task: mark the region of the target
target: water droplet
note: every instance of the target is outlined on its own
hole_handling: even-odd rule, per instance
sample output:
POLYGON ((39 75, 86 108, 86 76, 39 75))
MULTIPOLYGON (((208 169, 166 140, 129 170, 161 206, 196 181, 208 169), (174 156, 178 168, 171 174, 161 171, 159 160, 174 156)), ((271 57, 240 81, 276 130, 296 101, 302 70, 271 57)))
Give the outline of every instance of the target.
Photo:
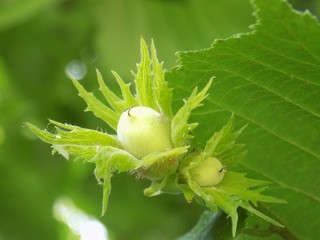
POLYGON ((81 61, 77 60, 72 60, 74 61, 69 62, 65 68, 66 75, 69 77, 72 77, 76 79, 76 80, 80 80, 85 77, 85 76, 87 72, 87 67, 85 63, 81 61))

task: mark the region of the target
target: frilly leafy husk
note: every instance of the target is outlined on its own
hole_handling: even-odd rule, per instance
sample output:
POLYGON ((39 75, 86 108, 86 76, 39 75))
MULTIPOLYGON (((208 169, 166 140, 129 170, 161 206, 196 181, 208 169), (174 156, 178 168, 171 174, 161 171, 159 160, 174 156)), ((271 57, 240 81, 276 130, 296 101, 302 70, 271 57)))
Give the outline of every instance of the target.
POLYGON ((282 200, 271 196, 261 194, 271 182, 247 178, 245 173, 239 173, 228 170, 232 168, 237 163, 242 160, 246 153, 243 149, 244 145, 236 144, 236 139, 241 133, 245 127, 237 131, 233 132, 234 124, 233 114, 229 121, 221 130, 217 132, 208 140, 204 150, 189 156, 184 159, 180 166, 181 178, 184 183, 180 185, 185 197, 187 201, 191 202, 195 198, 215 212, 220 208, 231 217, 232 225, 232 233, 235 237, 238 219, 237 208, 241 207, 271 223, 278 226, 283 226, 271 218, 260 212, 255 208, 258 202, 279 203, 286 203, 282 200), (209 157, 214 157, 220 160, 225 167, 226 171, 223 180, 217 185, 210 187, 200 187, 191 177, 190 170, 199 165, 202 161, 209 157))
POLYGON ((122 112, 134 106, 148 106, 159 112, 171 122, 171 138, 174 148, 163 152, 156 152, 139 159, 123 149, 115 134, 87 129, 50 120, 54 127, 53 132, 41 129, 29 123, 25 125, 42 140, 52 145, 53 153, 58 153, 67 159, 71 158, 95 164, 95 175, 98 182, 103 188, 103 200, 102 215, 106 211, 111 190, 111 178, 114 173, 127 171, 135 174, 139 177, 146 177, 152 181, 151 186, 144 191, 145 196, 154 196, 164 193, 169 193, 173 194, 182 193, 189 203, 194 199, 215 211, 220 208, 231 217, 233 237, 235 236, 238 219, 237 209, 241 207, 273 224, 283 226, 257 210, 256 205, 260 202, 283 203, 280 199, 262 194, 269 182, 247 178, 244 173, 232 172, 232 168, 243 159, 246 153, 243 145, 235 142, 245 127, 233 132, 234 120, 233 114, 225 126, 208 140, 203 150, 199 149, 194 150, 190 145, 190 141, 193 137, 192 130, 197 127, 198 123, 188 123, 191 111, 200 106, 207 96, 208 90, 212 83, 212 78, 200 92, 196 87, 175 115, 172 114, 171 104, 172 100, 172 94, 164 77, 163 65, 158 61, 153 41, 151 45, 151 59, 145 41, 141 38, 141 61, 137 66, 137 71, 134 75, 135 93, 130 92, 130 84, 124 82, 117 73, 113 73, 121 91, 122 99, 114 94, 106 85, 99 71, 96 72, 101 92, 105 99, 107 104, 103 103, 87 90, 75 79, 71 79, 78 91, 80 96, 87 104, 86 111, 91 111, 94 115, 107 123, 113 131, 116 131, 118 121, 122 112), (210 187, 200 187, 193 179, 190 170, 203 162, 207 157, 215 157, 221 161, 226 170, 223 180, 217 185, 210 187))

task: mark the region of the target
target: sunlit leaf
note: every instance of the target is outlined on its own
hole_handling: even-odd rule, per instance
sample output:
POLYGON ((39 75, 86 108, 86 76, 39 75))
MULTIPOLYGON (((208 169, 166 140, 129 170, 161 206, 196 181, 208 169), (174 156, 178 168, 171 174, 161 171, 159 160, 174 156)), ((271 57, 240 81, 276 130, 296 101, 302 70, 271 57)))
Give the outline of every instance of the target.
MULTIPOLYGON (((216 76, 215 83, 203 107, 198 110, 193 120, 202 123, 194 132, 201 137, 198 141, 203 146, 212 133, 220 128, 233 111, 237 121, 249 124, 240 140, 245 144, 248 151, 247 157, 241 163, 243 169, 255 176, 263 176, 266 180, 276 184, 267 192, 287 200, 288 204, 279 206, 268 204, 263 204, 264 208, 272 215, 277 217, 277 221, 284 225, 286 230, 280 230, 280 234, 284 233, 298 239, 314 239, 318 237, 320 231, 314 225, 319 224, 320 204, 319 190, 320 152, 319 144, 320 134, 320 93, 319 89, 320 51, 318 40, 320 36, 320 27, 317 19, 308 12, 301 13, 293 10, 285 1, 279 0, 266 1, 255 0, 257 23, 253 28, 252 32, 235 36, 228 39, 215 41, 211 48, 193 52, 183 52, 179 54, 180 59, 178 68, 174 69, 167 77, 178 96, 184 96, 192 91, 195 86, 206 84, 212 76, 216 76), (300 219, 309 219, 302 223, 300 219)), ((225 206, 231 217, 234 213, 225 206)))

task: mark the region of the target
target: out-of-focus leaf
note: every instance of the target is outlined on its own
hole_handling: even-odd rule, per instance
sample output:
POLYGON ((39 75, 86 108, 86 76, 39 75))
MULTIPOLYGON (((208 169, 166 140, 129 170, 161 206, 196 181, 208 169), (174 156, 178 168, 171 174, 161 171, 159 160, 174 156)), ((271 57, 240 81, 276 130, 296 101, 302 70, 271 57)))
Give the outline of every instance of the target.
POLYGON ((31 17, 38 12, 43 9, 49 6, 55 2, 57 2, 57 0, 30 0, 24 1, 26 0, 9 1, 3 0, 5 1, 0 2, 0 31, 3 29, 7 28, 16 24, 20 22, 22 22, 31 17))
POLYGON ((146 39, 153 38, 157 47, 159 59, 165 60, 165 68, 174 66, 176 60, 174 53, 179 50, 186 50, 197 49, 209 46, 213 39, 227 37, 233 34, 243 31, 247 31, 249 25, 255 21, 252 15, 252 6, 250 6, 249 1, 219 0, 214 1, 208 0, 199 1, 197 0, 171 0, 167 1, 161 0, 114 0, 110 1, 106 1, 100 6, 96 16, 98 21, 97 31, 96 46, 100 59, 100 70, 109 73, 111 69, 116 71, 127 80, 130 80, 129 69, 135 69, 135 63, 139 56, 139 40, 142 35, 146 39))

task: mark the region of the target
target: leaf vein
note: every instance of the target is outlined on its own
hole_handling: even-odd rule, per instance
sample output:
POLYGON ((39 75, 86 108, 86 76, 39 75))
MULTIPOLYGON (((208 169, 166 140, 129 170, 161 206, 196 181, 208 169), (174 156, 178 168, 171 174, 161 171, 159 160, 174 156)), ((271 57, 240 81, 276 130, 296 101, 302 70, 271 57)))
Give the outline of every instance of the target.
POLYGON ((254 169, 243 163, 241 163, 242 166, 246 168, 252 172, 254 172, 260 175, 261 175, 272 182, 276 183, 277 184, 282 188, 298 193, 303 195, 315 201, 320 203, 320 197, 316 196, 315 195, 302 190, 298 188, 292 187, 270 176, 266 174, 266 171, 262 172, 254 169))
MULTIPOLYGON (((219 107, 223 109, 225 109, 231 112, 233 112, 244 119, 248 120, 247 121, 252 123, 268 132, 278 138, 296 147, 310 155, 317 158, 320 158, 316 153, 300 145, 285 137, 278 134, 267 127, 259 123, 253 119, 240 113, 241 112, 236 112, 233 110, 228 109, 226 106, 219 105, 218 103, 213 101, 209 96, 207 99, 210 103, 219 107)), ((188 91, 184 85, 184 87, 180 85, 175 85, 178 87, 183 90, 183 91, 188 92, 188 91)))

